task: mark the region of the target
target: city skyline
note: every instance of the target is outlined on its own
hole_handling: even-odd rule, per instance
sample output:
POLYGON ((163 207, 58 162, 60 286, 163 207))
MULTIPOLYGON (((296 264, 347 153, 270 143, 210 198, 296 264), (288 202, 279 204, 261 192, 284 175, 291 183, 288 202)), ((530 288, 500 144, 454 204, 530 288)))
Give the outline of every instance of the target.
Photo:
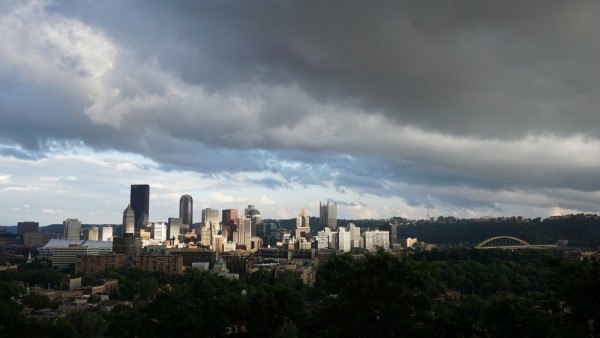
POLYGON ((149 221, 178 216, 177 202, 183 193, 193 196, 196 210, 240 208, 249 204, 257 205, 263 218, 294 218, 301 207, 315 217, 319 201, 337 200, 339 218, 386 218, 396 216, 418 219, 437 215, 465 217, 521 215, 531 217, 579 213, 600 213, 600 112, 597 39, 600 23, 592 14, 600 10, 598 2, 533 2, 525 8, 514 0, 490 5, 462 1, 455 5, 384 1, 375 6, 360 2, 312 5, 294 1, 280 3, 212 2, 166 3, 26 1, 0 3, 0 225, 14 225, 26 219, 50 225, 74 217, 86 223, 119 223, 127 203, 129 185, 144 181, 151 185, 149 221))

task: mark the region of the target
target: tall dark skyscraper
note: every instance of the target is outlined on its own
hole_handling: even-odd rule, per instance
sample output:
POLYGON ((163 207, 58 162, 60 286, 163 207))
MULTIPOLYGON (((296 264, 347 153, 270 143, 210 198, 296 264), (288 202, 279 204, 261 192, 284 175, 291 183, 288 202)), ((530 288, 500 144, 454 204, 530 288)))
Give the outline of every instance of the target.
MULTIPOLYGON (((131 185, 130 199, 130 203, 131 207, 134 211, 135 221, 137 227, 139 225, 140 217, 144 212, 149 219, 149 197, 150 185, 131 185)), ((139 227, 135 229, 139 231, 139 227)))
POLYGON ((193 200, 191 196, 189 195, 184 195, 180 197, 179 217, 181 220, 182 224, 193 225, 193 200))

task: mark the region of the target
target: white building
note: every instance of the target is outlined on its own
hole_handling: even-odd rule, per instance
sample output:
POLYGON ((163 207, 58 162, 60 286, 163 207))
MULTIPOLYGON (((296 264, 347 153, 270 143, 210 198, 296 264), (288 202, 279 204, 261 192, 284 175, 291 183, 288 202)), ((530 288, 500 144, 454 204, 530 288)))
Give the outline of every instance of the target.
POLYGON ((100 241, 112 241, 113 235, 113 227, 109 225, 105 225, 99 228, 100 231, 99 238, 100 241))
POLYGON ((155 241, 161 243, 167 240, 167 230, 168 226, 167 223, 163 222, 153 222, 151 225, 152 237, 155 241))
POLYGON ((339 229, 338 227, 337 238, 337 249, 342 252, 346 252, 350 251, 352 247, 351 244, 351 233, 347 231, 345 227, 340 227, 339 229))
POLYGON ((351 239, 351 247, 354 248, 363 248, 364 244, 361 236, 361 232, 359 227, 358 227, 353 223, 349 223, 348 229, 350 233, 351 239))
POLYGON ((329 240, 331 231, 328 227, 318 232, 317 237, 317 248, 320 249, 325 249, 329 248, 329 240))
POLYGON ((365 231, 364 236, 364 246, 365 250, 373 252, 377 250, 377 248, 382 248, 387 251, 389 251, 390 244, 389 241, 389 231, 382 231, 376 230, 374 231, 365 231))

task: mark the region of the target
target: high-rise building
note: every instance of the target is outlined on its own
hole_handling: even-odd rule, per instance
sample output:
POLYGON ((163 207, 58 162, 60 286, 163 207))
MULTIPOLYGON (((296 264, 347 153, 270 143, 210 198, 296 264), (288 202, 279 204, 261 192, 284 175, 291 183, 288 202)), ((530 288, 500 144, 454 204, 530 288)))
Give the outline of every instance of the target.
POLYGON ((63 222, 63 237, 64 239, 73 240, 79 240, 81 237, 81 222, 77 219, 73 219, 69 218, 63 222))
POLYGON ((206 226, 210 223, 218 223, 219 215, 218 210, 210 208, 207 208, 202 210, 202 221, 206 226))
POLYGON ((88 229, 84 230, 84 238, 85 240, 98 241, 99 239, 99 229, 97 226, 93 225, 94 226, 90 226, 88 229))
POLYGON ((37 222, 18 222, 17 231, 17 235, 23 236, 27 233, 37 233, 39 230, 39 223, 37 222))
POLYGON ((250 217, 246 216, 244 217, 240 217, 239 220, 238 230, 234 234, 234 242, 238 244, 239 245, 246 245, 246 240, 251 237, 251 224, 252 222, 250 217))
POLYGON ((320 201, 320 223, 321 229, 327 227, 331 229, 331 230, 335 230, 337 226, 337 206, 336 202, 330 203, 328 200, 327 204, 322 204, 320 201))
POLYGON ((342 252, 347 252, 351 250, 351 233, 347 231, 345 227, 340 227, 337 234, 338 238, 338 244, 337 242, 338 247, 337 249, 342 252))
POLYGON ((182 225, 182 220, 181 218, 169 217, 168 222, 168 238, 169 240, 174 239, 178 239, 179 235, 180 235, 183 224, 182 225))
POLYGON ((308 216, 305 208, 302 208, 298 215, 296 219, 296 224, 295 237, 298 239, 303 238, 310 237, 310 235, 309 216, 308 216))
POLYGON ((193 198, 189 195, 184 195, 180 197, 179 217, 181 220, 182 224, 186 224, 189 226, 193 224, 193 198))
POLYGON ((202 210, 202 223, 206 226, 204 227, 213 225, 213 229, 216 231, 213 235, 216 235, 217 230, 218 231, 220 230, 219 221, 219 211, 215 209, 207 208, 202 210))
POLYGON ((257 234, 257 227, 261 222, 261 217, 260 213, 253 205, 249 205, 247 209, 246 210, 246 217, 249 217, 251 221, 251 226, 250 230, 251 236, 256 236, 257 234))
POLYGON ((237 231, 239 222, 238 213, 238 209, 227 209, 222 211, 222 222, 221 220, 222 229, 227 235, 227 241, 233 241, 233 232, 237 231))
POLYGON ((109 225, 105 225, 99 228, 100 231, 99 238, 100 241, 112 241, 113 233, 113 227, 109 225))
POLYGON ((130 234, 134 234, 135 232, 135 214, 133 209, 130 203, 127 208, 124 210, 123 215, 123 223, 122 230, 123 228, 123 233, 130 234))
POLYGON ((154 222, 151 227, 151 231, 153 239, 158 242, 163 242, 168 239, 167 238, 167 223, 163 222, 154 222))
POLYGON ((358 227, 353 223, 349 223, 348 228, 351 235, 351 247, 354 248, 362 248, 364 243, 363 243, 361 235, 360 228, 358 227))
POLYGON ((206 247, 210 247, 212 244, 213 232, 210 225, 209 226, 205 226, 200 229, 200 237, 201 245, 205 246, 206 247))
POLYGON ((393 243, 398 243, 398 241, 397 234, 399 225, 395 223, 389 223, 380 226, 380 230, 384 231, 388 231, 390 236, 390 243, 395 244, 393 243))
POLYGON ((147 219, 149 216, 149 200, 150 186, 146 184, 142 185, 131 185, 130 198, 130 203, 131 207, 134 211, 135 223, 137 227, 136 230, 139 230, 143 225, 144 227, 148 224, 147 219), (145 223, 141 213, 145 213, 146 217, 145 223))

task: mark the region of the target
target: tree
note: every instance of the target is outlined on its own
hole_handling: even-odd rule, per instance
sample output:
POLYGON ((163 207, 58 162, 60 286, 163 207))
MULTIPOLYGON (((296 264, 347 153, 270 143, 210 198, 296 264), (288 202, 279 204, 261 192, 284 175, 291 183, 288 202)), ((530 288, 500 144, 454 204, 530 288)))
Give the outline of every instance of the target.
POLYGON ((107 328, 107 323, 101 315, 92 312, 86 311, 76 311, 69 314, 67 318, 68 320, 74 327, 76 336, 81 337, 102 337, 107 328))

